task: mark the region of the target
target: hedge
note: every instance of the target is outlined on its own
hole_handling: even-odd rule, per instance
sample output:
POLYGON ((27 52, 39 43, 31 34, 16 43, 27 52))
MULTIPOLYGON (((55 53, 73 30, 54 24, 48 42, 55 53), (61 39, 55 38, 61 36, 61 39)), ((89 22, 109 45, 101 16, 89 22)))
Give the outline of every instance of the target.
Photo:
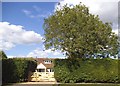
POLYGON ((29 80, 28 79, 28 75, 30 71, 34 71, 37 65, 37 64, 34 60, 30 59, 20 58, 16 58, 12 59, 3 59, 2 62, 2 82, 5 83, 20 82, 29 80))
POLYGON ((58 82, 69 83, 85 82, 96 83, 96 82, 99 83, 116 83, 120 82, 119 77, 120 74, 118 74, 119 72, 120 67, 118 65, 118 60, 107 58, 108 59, 57 59, 54 61, 54 65, 55 77, 58 82))

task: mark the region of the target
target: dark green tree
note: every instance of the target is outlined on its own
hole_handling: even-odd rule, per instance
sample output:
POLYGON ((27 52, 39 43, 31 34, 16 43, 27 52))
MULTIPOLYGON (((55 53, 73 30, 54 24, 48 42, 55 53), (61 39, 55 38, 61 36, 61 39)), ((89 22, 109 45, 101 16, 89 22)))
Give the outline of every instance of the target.
POLYGON ((0 59, 6 59, 7 57, 5 53, 3 52, 5 51, 0 51, 0 59))
POLYGON ((89 9, 84 5, 80 4, 72 7, 68 7, 66 4, 62 9, 57 10, 50 16, 44 20, 44 24, 43 26, 45 33, 45 45, 46 49, 53 48, 56 50, 58 49, 62 51, 62 52, 66 52, 66 55, 70 58, 75 58, 79 57, 80 58, 84 58, 87 56, 93 56, 93 55, 98 53, 103 55, 106 53, 108 53, 110 55, 116 55, 118 50, 118 38, 116 34, 112 32, 111 24, 109 23, 103 23, 99 18, 97 14, 96 16, 90 13, 89 14, 89 9))

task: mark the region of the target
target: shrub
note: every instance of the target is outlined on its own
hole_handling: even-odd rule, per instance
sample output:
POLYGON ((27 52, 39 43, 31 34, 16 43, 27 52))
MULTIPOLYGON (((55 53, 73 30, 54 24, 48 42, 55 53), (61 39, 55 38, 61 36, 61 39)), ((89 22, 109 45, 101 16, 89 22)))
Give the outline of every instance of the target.
POLYGON ((17 82, 26 81, 28 78, 29 71, 34 71, 37 65, 38 64, 34 61, 29 59, 19 58, 15 58, 13 59, 3 59, 2 62, 2 82, 4 83, 17 82))
POLYGON ((108 59, 56 59, 54 62, 55 77, 58 82, 72 83, 81 82, 102 82, 100 83, 104 82, 109 83, 109 82, 113 83, 120 82, 118 74, 118 60, 107 58, 108 59))

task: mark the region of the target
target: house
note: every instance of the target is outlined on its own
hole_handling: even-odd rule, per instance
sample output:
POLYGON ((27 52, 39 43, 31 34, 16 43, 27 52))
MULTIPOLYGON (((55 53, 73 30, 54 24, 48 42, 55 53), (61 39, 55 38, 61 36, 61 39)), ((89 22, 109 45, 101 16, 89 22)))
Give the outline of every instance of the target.
POLYGON ((36 58, 37 64, 38 62, 37 69, 36 67, 37 72, 53 72, 54 70, 53 69, 54 65, 53 62, 54 58, 36 58))
POLYGON ((36 60, 38 65, 37 66, 36 71, 31 74, 30 82, 31 81, 55 81, 54 74, 54 68, 53 70, 54 66, 53 61, 55 58, 37 58, 34 60, 36 60))

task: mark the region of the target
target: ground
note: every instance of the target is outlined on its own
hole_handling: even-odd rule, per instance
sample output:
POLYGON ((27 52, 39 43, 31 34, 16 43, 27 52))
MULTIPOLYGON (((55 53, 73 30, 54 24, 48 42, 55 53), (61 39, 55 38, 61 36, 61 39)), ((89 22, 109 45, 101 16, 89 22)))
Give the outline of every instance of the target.
POLYGON ((4 86, 120 86, 120 84, 106 83, 69 83, 63 84, 55 82, 25 82, 21 83, 17 83, 6 85, 4 86))

